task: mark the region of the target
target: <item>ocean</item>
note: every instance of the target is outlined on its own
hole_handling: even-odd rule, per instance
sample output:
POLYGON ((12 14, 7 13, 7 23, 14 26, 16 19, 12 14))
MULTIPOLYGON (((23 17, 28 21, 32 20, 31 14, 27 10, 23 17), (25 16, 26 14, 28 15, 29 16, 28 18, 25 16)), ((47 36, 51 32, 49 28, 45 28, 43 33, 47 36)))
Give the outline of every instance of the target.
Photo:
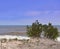
POLYGON ((26 25, 0 25, 0 33, 5 33, 16 32, 26 32, 26 25))
MULTIPOLYGON (((1 33, 5 33, 16 32, 26 32, 26 25, 0 25, 0 35, 1 33)), ((58 28, 59 33, 60 31, 60 25, 54 25, 54 27, 58 28)))

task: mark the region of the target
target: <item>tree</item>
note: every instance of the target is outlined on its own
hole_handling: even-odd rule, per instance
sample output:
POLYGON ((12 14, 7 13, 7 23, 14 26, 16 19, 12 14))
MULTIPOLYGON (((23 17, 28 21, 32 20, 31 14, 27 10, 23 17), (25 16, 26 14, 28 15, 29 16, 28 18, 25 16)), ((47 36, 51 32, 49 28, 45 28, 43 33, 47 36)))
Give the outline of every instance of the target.
POLYGON ((49 38, 50 39, 56 39, 58 36, 58 32, 57 28, 54 28, 50 22, 46 28, 44 26, 45 31, 44 29, 45 33, 45 37, 49 38))
POLYGON ((46 24, 44 25, 40 24, 37 19, 33 24, 32 22, 32 26, 27 26, 27 35, 31 37, 40 37, 42 33, 43 30, 44 32, 44 37, 51 39, 56 39, 58 37, 58 33, 59 33, 57 28, 54 28, 52 24, 50 23, 49 22, 47 26, 46 24))
POLYGON ((40 35, 42 31, 42 24, 39 24, 38 20, 36 20, 33 24, 32 22, 32 26, 28 27, 30 26, 27 26, 27 35, 33 37, 40 37, 40 35))

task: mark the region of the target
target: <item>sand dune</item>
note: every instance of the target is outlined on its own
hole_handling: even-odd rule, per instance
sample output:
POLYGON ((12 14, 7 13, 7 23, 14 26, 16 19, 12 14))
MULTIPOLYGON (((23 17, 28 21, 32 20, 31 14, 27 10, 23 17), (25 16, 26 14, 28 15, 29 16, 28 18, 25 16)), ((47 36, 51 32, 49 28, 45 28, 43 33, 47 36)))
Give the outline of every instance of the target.
POLYGON ((57 42, 49 39, 43 38, 38 38, 40 39, 34 38, 32 38, 28 41, 23 41, 25 40, 19 41, 14 41, 16 40, 10 41, 8 41, 4 43, 2 43, 2 46, 1 46, 1 42, 0 45, 0 49, 2 48, 1 47, 3 48, 2 49, 60 49, 60 42, 57 42))

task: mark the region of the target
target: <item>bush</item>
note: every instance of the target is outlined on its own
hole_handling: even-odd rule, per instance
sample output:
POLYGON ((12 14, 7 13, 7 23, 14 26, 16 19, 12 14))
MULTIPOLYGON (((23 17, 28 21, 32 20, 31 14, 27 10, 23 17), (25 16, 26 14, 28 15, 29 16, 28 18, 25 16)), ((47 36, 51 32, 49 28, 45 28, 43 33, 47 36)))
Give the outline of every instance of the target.
POLYGON ((42 24, 39 24, 38 20, 35 20, 37 21, 31 24, 33 25, 29 27, 28 25, 27 28, 27 32, 28 36, 33 37, 40 37, 40 35, 42 31, 42 24))
POLYGON ((43 28, 44 28, 45 35, 44 33, 45 37, 46 37, 50 39, 56 39, 58 36, 58 32, 57 28, 54 28, 50 22, 47 26, 46 24, 43 28))
POLYGON ((32 26, 27 26, 27 35, 31 37, 40 37, 43 30, 44 32, 44 37, 51 39, 56 39, 58 37, 58 33, 59 33, 56 27, 55 29, 50 22, 47 26, 46 24, 44 25, 40 24, 37 19, 33 24, 32 22, 32 26))

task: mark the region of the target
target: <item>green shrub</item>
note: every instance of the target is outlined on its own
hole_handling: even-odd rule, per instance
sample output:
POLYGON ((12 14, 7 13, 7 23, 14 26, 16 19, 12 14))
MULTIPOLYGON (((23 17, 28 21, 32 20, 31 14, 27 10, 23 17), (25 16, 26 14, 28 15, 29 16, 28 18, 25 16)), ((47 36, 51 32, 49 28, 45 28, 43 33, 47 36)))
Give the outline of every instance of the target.
POLYGON ((31 24, 33 25, 29 27, 28 25, 27 28, 27 32, 28 36, 33 37, 40 37, 40 35, 42 31, 42 24, 39 24, 38 20, 35 20, 37 21, 31 24))
POLYGON ((45 34, 44 32, 45 37, 49 38, 50 39, 56 39, 58 36, 58 32, 57 28, 54 28, 50 22, 49 24, 44 26, 44 28, 43 26, 44 30, 45 34))
POLYGON ((31 37, 40 37, 43 30, 44 32, 44 37, 51 39, 56 39, 58 37, 58 33, 59 33, 57 28, 54 28, 50 22, 47 26, 46 24, 44 25, 40 24, 37 19, 36 22, 32 23, 32 25, 31 26, 27 26, 27 35, 31 37))

